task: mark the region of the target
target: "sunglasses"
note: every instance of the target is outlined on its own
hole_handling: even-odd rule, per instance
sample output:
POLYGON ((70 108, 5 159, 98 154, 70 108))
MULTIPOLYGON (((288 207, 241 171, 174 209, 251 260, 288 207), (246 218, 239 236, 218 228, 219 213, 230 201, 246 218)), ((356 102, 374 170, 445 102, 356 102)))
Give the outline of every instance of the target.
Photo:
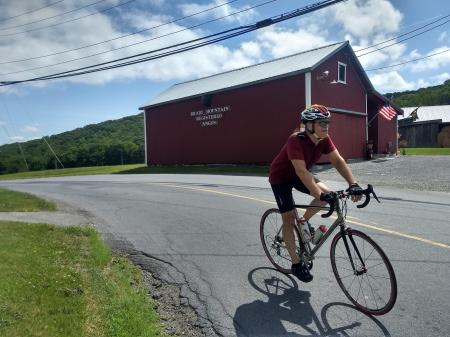
POLYGON ((317 121, 317 124, 321 127, 325 128, 326 127, 330 124, 330 120, 320 120, 322 121, 317 121))

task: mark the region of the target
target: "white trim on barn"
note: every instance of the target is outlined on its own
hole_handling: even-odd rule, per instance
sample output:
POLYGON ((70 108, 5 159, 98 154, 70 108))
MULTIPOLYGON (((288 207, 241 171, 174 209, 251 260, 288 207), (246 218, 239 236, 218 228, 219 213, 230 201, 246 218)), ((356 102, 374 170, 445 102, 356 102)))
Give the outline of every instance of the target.
POLYGON ((144 116, 144 139, 145 145, 144 149, 145 155, 145 162, 144 162, 147 166, 147 126, 146 128, 147 122, 146 111, 145 109, 143 114, 144 116))
POLYGON ((363 112, 359 112, 351 110, 336 108, 329 106, 328 108, 333 111, 345 113, 355 115, 363 116, 367 116, 367 114, 363 112))
POLYGON ((305 106, 307 107, 311 105, 312 98, 311 97, 311 72, 306 72, 305 75, 305 106))

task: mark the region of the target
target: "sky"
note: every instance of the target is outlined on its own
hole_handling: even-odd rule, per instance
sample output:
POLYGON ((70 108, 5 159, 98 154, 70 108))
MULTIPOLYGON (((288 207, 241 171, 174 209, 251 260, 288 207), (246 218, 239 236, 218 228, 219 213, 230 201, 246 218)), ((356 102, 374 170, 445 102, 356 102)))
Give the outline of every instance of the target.
MULTIPOLYGON (((450 77, 450 2, 446 0, 348 0, 323 9, 227 40, 189 51, 121 68, 67 78, 0 86, 0 144, 22 142, 68 131, 91 124, 137 114, 139 107, 174 84, 262 62, 338 42, 348 40, 377 91, 384 93, 411 90, 441 84, 450 77)), ((30 79, 80 68, 174 45, 226 30, 255 23, 261 20, 280 15, 317 2, 313 0, 185 0, 174 1, 154 0, 40 0, 17 1, 0 0, 0 83, 30 79)))

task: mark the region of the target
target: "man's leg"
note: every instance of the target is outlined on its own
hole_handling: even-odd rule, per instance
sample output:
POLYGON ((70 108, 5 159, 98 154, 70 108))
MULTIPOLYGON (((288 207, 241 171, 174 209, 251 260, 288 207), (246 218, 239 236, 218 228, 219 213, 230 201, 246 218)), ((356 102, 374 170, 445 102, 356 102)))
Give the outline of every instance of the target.
POLYGON ((282 226, 282 234, 288 253, 291 258, 292 263, 291 272, 303 282, 310 282, 313 278, 305 264, 300 261, 300 258, 297 254, 296 249, 294 228, 296 219, 295 220, 294 201, 292 195, 292 190, 293 186, 290 184, 286 184, 282 185, 271 185, 274 192, 274 195, 281 213, 283 225, 282 226))
POLYGON ((281 214, 283 223, 282 232, 282 236, 287 248, 289 254, 291 258, 292 264, 300 263, 300 259, 296 252, 295 237, 294 229, 295 221, 295 214, 293 210, 281 214))
POLYGON ((311 275, 309 270, 305 263, 301 261, 296 251, 295 238, 294 226, 295 222, 295 214, 293 210, 288 212, 282 213, 283 224, 282 233, 288 252, 291 258, 292 263, 291 270, 293 274, 303 282, 309 282, 313 280, 313 276, 311 275))
MULTIPOLYGON (((320 211, 320 208, 316 208, 312 207, 314 208, 308 208, 304 214, 303 217, 308 221, 318 212, 320 211)), ((310 206, 322 207, 326 206, 327 203, 318 199, 313 199, 310 204, 310 206)), ((327 192, 331 191, 329 189, 324 183, 316 181, 322 193, 323 192, 327 192)))

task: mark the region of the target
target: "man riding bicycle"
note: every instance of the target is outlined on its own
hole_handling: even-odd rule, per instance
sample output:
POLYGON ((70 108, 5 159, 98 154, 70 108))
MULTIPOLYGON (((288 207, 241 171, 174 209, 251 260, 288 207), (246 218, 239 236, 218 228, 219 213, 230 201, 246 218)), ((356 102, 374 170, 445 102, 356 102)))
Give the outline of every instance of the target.
MULTIPOLYGON (((292 134, 288 139, 286 143, 272 162, 270 168, 269 179, 283 222, 282 235, 292 262, 291 272, 299 279, 304 282, 310 282, 313 278, 306 264, 301 260, 296 251, 294 228, 295 223, 294 202, 292 192, 293 188, 303 193, 309 194, 314 198, 309 206, 323 207, 328 202, 334 199, 327 186, 311 174, 309 170, 320 158, 323 154, 327 154, 331 163, 349 184, 349 191, 353 192, 361 190, 354 177, 349 167, 336 148, 328 134, 328 130, 330 123, 331 113, 325 106, 314 104, 301 112, 301 121, 305 126, 305 131, 292 134)), ((307 222, 318 212, 319 208, 308 208, 300 220, 307 222)), ((352 195, 352 201, 356 202, 361 199, 361 195, 352 195)))

